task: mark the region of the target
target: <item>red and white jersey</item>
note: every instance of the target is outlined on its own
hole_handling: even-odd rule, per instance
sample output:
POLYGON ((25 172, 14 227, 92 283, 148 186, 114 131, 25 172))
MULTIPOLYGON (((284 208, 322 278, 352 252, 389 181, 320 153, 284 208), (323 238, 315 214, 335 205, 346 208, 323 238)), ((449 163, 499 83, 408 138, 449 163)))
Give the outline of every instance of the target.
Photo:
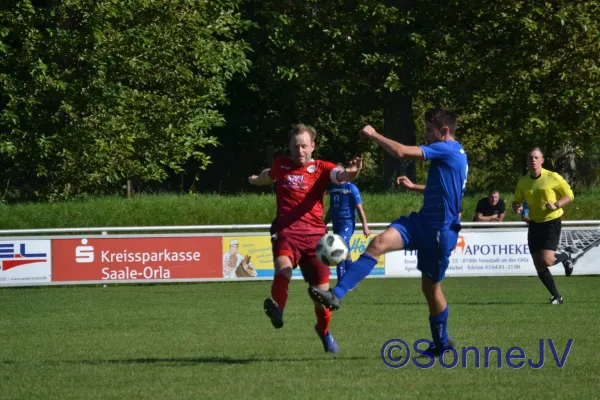
POLYGON ((341 169, 333 163, 319 160, 311 160, 307 165, 299 166, 288 156, 282 156, 275 160, 269 172, 269 176, 276 181, 277 216, 271 233, 290 232, 304 234, 325 234, 326 227, 323 221, 323 214, 324 208, 323 201, 329 182, 339 183, 336 178, 337 171, 341 169))

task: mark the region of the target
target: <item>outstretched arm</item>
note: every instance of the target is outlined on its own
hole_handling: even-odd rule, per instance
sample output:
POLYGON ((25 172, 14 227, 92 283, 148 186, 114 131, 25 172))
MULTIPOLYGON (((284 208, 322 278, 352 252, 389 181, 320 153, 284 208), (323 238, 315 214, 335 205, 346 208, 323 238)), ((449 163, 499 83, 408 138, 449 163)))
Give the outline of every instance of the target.
POLYGON ((408 146, 387 138, 376 132, 376 130, 371 126, 367 124, 360 132, 360 136, 374 141, 387 152, 394 157, 400 159, 425 160, 425 157, 420 147, 416 146, 408 146))
POLYGON ((275 182, 269 175, 270 168, 264 170, 257 176, 258 175, 253 175, 248 178, 249 183, 256 186, 259 186, 271 184, 275 182))
POLYGON ((368 229, 368 224, 365 212, 363 207, 362 204, 357 204, 356 207, 361 221, 363 226, 363 232, 364 234, 367 239, 370 234, 371 233, 369 227, 368 229))
POLYGON ((362 168, 363 163, 362 157, 357 157, 350 161, 349 166, 346 168, 337 170, 336 179, 338 183, 351 182, 357 178, 362 168))
POLYGON ((396 179, 397 184, 402 186, 411 191, 422 193, 424 193, 426 185, 414 184, 408 177, 404 176, 401 176, 396 179))

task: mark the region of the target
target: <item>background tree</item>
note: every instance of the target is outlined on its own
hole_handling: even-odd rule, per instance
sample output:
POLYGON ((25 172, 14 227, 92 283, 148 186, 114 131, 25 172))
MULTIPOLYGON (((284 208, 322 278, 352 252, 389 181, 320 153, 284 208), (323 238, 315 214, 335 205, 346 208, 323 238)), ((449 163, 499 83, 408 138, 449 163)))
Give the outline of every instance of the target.
POLYGON ((71 0, 62 2, 42 2, 18 1, 0 11, 0 140, 1 164, 8 197, 66 198, 82 193, 109 193, 120 189, 128 178, 134 177, 141 181, 163 181, 170 171, 180 171, 186 160, 195 158, 204 169, 211 160, 206 148, 217 143, 209 131, 225 122, 217 107, 226 101, 226 84, 234 75, 248 71, 247 44, 238 37, 248 26, 237 13, 238 1, 202 1, 150 0, 116 1, 71 0))
POLYGON ((399 162, 371 144, 358 140, 357 130, 368 122, 387 136, 408 144, 422 144, 422 113, 428 107, 442 105, 456 109, 461 116, 458 134, 470 157, 469 190, 512 189, 515 180, 523 171, 523 151, 534 144, 544 148, 550 167, 559 169, 574 185, 596 183, 599 151, 594 139, 599 113, 599 26, 596 22, 600 1, 505 2, 384 0, 230 1, 110 1, 72 0, 63 2, 21 1, 0 12, 0 150, 7 197, 65 198, 82 193, 104 193, 119 190, 129 176, 161 188, 232 193, 248 190, 247 175, 268 166, 275 156, 287 153, 287 131, 297 121, 313 125, 319 130, 317 157, 342 162, 360 153, 367 158, 367 166, 358 183, 364 191, 390 189, 394 176, 403 173, 423 182, 426 163, 399 162))

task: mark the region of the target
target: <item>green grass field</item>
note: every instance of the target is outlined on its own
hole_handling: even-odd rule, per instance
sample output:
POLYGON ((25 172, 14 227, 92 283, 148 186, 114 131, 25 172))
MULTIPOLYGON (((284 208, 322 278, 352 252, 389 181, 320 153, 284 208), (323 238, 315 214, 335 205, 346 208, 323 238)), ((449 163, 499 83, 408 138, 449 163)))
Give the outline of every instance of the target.
POLYGON ((324 399, 383 398, 522 399, 592 399, 600 393, 600 369, 596 353, 600 277, 575 276, 566 278, 557 273, 556 282, 566 301, 562 306, 547 305, 548 293, 537 278, 517 277, 489 278, 448 278, 444 285, 451 309, 449 329, 458 346, 498 346, 505 352, 514 345, 524 348, 527 358, 539 361, 539 339, 553 339, 560 358, 569 339, 574 340, 564 368, 558 368, 547 345, 544 367, 512 369, 503 360, 503 368, 498 369, 493 356, 491 368, 485 368, 482 354, 480 368, 476 370, 474 356, 467 359, 467 368, 444 369, 438 362, 430 369, 419 369, 412 363, 398 370, 384 366, 379 352, 388 339, 399 338, 409 342, 430 337, 426 308, 418 279, 368 279, 345 299, 341 310, 334 313, 331 330, 341 346, 340 355, 325 354, 314 330, 314 312, 303 282, 292 281, 283 330, 275 330, 262 312, 262 301, 269 293, 270 282, 244 282, 224 283, 20 288, 0 289, 0 366, 0 399, 108 399, 305 398, 324 399))

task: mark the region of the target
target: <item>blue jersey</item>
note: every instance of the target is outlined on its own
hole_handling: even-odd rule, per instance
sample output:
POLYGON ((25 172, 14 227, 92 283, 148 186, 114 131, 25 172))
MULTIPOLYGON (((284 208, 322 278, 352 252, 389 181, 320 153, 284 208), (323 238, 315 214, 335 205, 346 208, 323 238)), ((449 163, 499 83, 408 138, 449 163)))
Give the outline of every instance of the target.
POLYGON ((529 210, 528 205, 526 199, 524 202, 523 200, 521 215, 523 217, 528 217, 529 215, 529 210))
POLYGON ((338 185, 334 185, 329 192, 330 198, 330 204, 332 221, 335 222, 351 221, 352 225, 355 225, 356 215, 356 204, 362 204, 362 200, 358 189, 352 182, 346 182, 338 185))
POLYGON ((435 229, 446 229, 455 224, 460 224, 459 214, 466 185, 468 170, 468 162, 466 154, 460 143, 453 140, 419 146, 423 152, 425 160, 431 161, 424 196, 424 201, 420 213, 427 227, 435 229))

